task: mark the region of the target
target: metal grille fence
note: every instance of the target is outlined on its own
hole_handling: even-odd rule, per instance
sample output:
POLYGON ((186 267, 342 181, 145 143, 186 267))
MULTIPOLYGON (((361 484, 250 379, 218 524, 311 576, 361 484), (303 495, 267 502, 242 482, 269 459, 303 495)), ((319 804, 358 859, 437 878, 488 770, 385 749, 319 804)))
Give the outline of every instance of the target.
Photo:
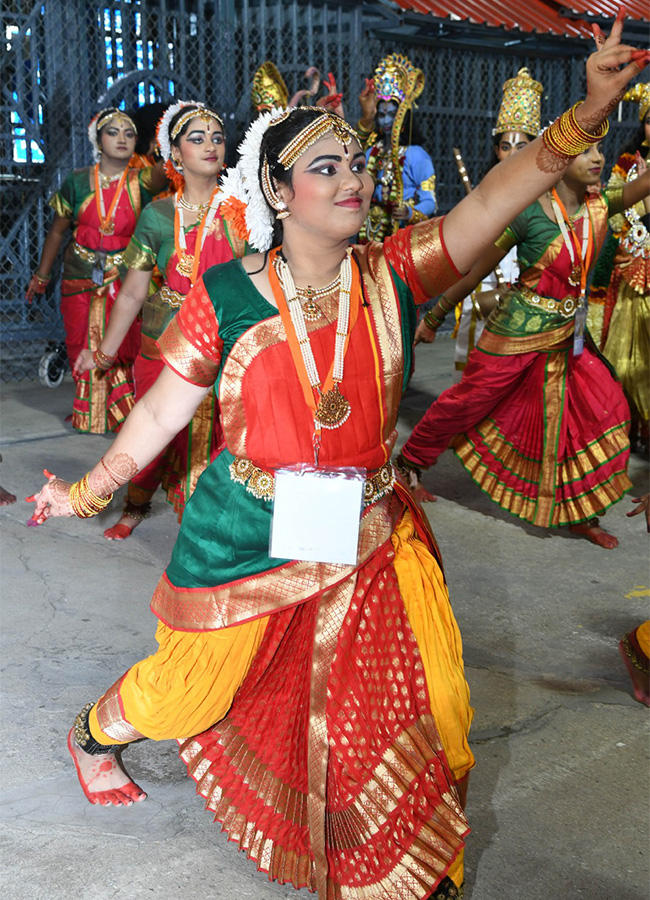
MULTIPOLYGON (((425 145, 435 162, 440 211, 447 211, 464 194, 450 149, 461 147, 471 179, 476 180, 489 161, 491 129, 500 103, 502 83, 525 64, 544 85, 543 117, 551 119, 583 94, 585 45, 573 43, 571 55, 554 51, 531 53, 467 49, 450 41, 413 44, 404 32, 389 41, 373 36, 372 3, 264 0, 41 0, 13 0, 0 14, 6 48, 0 64, 0 175, 3 199, 0 215, 0 312, 3 380, 31 379, 37 376, 39 359, 50 343, 63 339, 56 268, 48 292, 26 305, 23 295, 31 274, 36 268, 51 215, 46 201, 71 169, 90 164, 91 156, 86 134, 89 120, 98 109, 117 104, 130 110, 145 103, 181 98, 202 100, 224 114, 231 149, 235 147, 251 116, 250 91, 254 70, 268 58, 278 66, 291 93, 304 87, 304 72, 310 64, 336 75, 350 122, 359 117, 358 92, 383 54, 404 51, 425 73, 427 83, 416 114, 425 145)), ((623 111, 623 122, 614 122, 606 147, 609 164, 636 124, 633 107, 623 111)))

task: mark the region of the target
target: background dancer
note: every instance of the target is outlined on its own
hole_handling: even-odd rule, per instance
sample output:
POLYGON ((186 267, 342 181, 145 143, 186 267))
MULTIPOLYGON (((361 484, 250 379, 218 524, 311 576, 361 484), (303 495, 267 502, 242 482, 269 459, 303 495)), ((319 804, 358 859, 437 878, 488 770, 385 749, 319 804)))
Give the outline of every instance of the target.
MULTIPOLYGON (((137 131, 131 118, 118 108, 107 108, 94 117, 89 126, 89 137, 96 165, 71 172, 49 202, 56 213, 45 241, 39 265, 31 279, 26 294, 27 301, 47 289, 57 253, 72 226, 72 238, 65 251, 61 289, 61 309, 65 329, 67 353, 71 368, 83 348, 95 346, 102 340, 108 317, 121 283, 123 255, 142 209, 167 183, 161 166, 132 169, 129 164, 135 147, 137 131)), ((135 323, 115 349, 115 362, 108 374, 97 371, 75 376, 76 394, 73 405, 72 424, 79 431, 96 433, 117 430, 133 405, 132 364, 136 356, 139 338, 139 325, 135 323)))
POLYGON ((383 239, 405 225, 423 221, 435 214, 437 206, 435 194, 435 170, 430 156, 420 144, 413 118, 413 108, 425 85, 424 75, 402 54, 392 54, 381 61, 375 71, 373 80, 367 80, 359 99, 362 107, 362 117, 358 125, 358 131, 367 149, 367 167, 376 184, 370 211, 360 234, 360 242, 383 239))
POLYGON ((650 191, 650 172, 612 193, 598 191, 604 162, 600 144, 595 144, 573 159, 559 184, 522 212, 467 276, 440 298, 418 327, 416 341, 424 335, 430 341, 446 315, 513 246, 517 246, 521 275, 490 317, 459 383, 443 393, 425 414, 402 449, 399 462, 417 478, 450 444, 478 485, 504 509, 542 528, 565 525, 608 550, 617 546, 618 540, 600 527, 597 517, 632 486, 627 476, 629 410, 620 386, 592 346, 585 330, 587 277, 607 234, 607 217, 628 207, 650 191))
MULTIPOLYGON (((245 244, 223 219, 219 206, 219 176, 223 168, 226 146, 223 122, 217 113, 201 105, 182 101, 169 107, 158 126, 158 139, 166 169, 176 188, 175 195, 156 201, 143 212, 124 257, 128 272, 116 301, 103 339, 94 351, 83 350, 76 362, 75 371, 80 374, 96 367, 110 370, 122 340, 142 312, 140 351, 134 366, 136 400, 147 392, 163 369, 163 362, 156 342, 181 307, 192 285, 210 267, 243 255, 245 244), (162 286, 150 295, 150 284, 154 266, 163 274, 162 286)), ((180 518, 201 473, 213 458, 221 441, 218 404, 212 391, 201 404, 190 422, 152 462, 129 482, 120 521, 103 533, 110 540, 124 540, 150 511, 152 497, 161 483, 180 518)))
MULTIPOLYGON (((515 77, 508 80, 503 86, 503 98, 493 132, 493 165, 522 149, 540 134, 540 109, 543 86, 531 78, 527 68, 521 68, 515 77)), ((504 279, 500 286, 495 272, 491 272, 481 283, 470 296, 465 298, 460 309, 460 317, 457 328, 454 363, 456 375, 454 380, 458 381, 467 363, 469 354, 480 338, 487 318, 494 308, 499 298, 499 286, 503 292, 516 281, 519 273, 516 248, 512 247, 501 261, 498 267, 504 279)), ((429 342, 436 334, 422 330, 419 340, 429 342)))

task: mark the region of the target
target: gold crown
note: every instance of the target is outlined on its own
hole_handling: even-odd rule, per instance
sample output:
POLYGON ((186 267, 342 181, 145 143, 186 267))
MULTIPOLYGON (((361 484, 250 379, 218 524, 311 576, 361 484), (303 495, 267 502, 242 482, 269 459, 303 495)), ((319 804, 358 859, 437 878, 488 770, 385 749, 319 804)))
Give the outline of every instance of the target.
POLYGON ((496 125, 492 132, 494 136, 510 131, 523 133, 534 136, 539 135, 541 120, 541 96, 543 92, 543 85, 532 78, 527 68, 523 67, 518 71, 517 76, 505 82, 503 86, 503 98, 497 119, 496 125))
POLYGON ((266 111, 287 106, 289 97, 286 85, 276 66, 271 61, 267 61, 259 67, 254 75, 251 96, 253 106, 259 111, 266 111))
POLYGON ((383 59, 376 68, 374 76, 375 93, 377 100, 395 100, 401 105, 405 103, 410 107, 423 91, 425 80, 422 70, 416 68, 406 56, 395 52, 383 59))
POLYGON ((626 92, 623 99, 627 101, 639 102, 639 120, 643 121, 650 108, 650 82, 646 83, 639 82, 626 92))

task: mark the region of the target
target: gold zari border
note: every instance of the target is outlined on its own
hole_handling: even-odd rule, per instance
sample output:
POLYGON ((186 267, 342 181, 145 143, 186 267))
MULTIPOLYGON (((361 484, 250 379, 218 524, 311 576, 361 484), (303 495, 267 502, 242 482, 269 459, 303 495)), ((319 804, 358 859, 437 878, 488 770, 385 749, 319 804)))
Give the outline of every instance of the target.
POLYGON ((367 508, 361 519, 357 566, 299 561, 293 561, 270 571, 221 586, 200 588, 188 588, 173 586, 164 574, 154 592, 151 604, 152 612, 169 627, 182 631, 215 630, 263 616, 305 601, 353 576, 354 572, 388 541, 404 509, 398 497, 393 493, 367 508))

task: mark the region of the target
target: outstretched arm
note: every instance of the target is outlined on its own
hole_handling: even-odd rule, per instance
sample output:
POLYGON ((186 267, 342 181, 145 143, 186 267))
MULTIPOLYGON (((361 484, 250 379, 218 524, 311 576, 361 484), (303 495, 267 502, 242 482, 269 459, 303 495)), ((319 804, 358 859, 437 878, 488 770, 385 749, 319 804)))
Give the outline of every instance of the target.
POLYGON ((637 154, 638 177, 631 181, 624 184, 622 191, 623 206, 626 209, 643 200, 647 211, 650 211, 650 172, 640 154, 637 154))
MULTIPOLYGON (((453 261, 460 271, 467 272, 478 256, 494 243, 505 228, 520 213, 560 179, 572 158, 556 155, 547 148, 547 143, 539 138, 491 170, 473 192, 461 201, 446 217, 444 231, 446 246, 453 261), (467 240, 467 234, 472 234, 472 241, 467 240)), ((617 103, 627 83, 643 69, 650 59, 647 51, 633 49, 620 43, 624 14, 621 9, 614 23, 610 34, 598 51, 592 54, 587 61, 587 97, 576 109, 575 114, 578 125, 585 131, 594 135, 617 103)))
MULTIPOLYGON (((125 484, 136 474, 158 456, 180 430, 187 425, 211 387, 200 387, 189 382, 166 366, 151 388, 133 408, 118 436, 100 461, 88 474, 88 487, 97 498, 107 498, 120 486, 125 484)), ((37 503, 31 520, 36 524, 42 524, 48 517, 76 515, 69 499, 71 484, 47 472, 48 481, 37 495, 26 499, 37 503)))

